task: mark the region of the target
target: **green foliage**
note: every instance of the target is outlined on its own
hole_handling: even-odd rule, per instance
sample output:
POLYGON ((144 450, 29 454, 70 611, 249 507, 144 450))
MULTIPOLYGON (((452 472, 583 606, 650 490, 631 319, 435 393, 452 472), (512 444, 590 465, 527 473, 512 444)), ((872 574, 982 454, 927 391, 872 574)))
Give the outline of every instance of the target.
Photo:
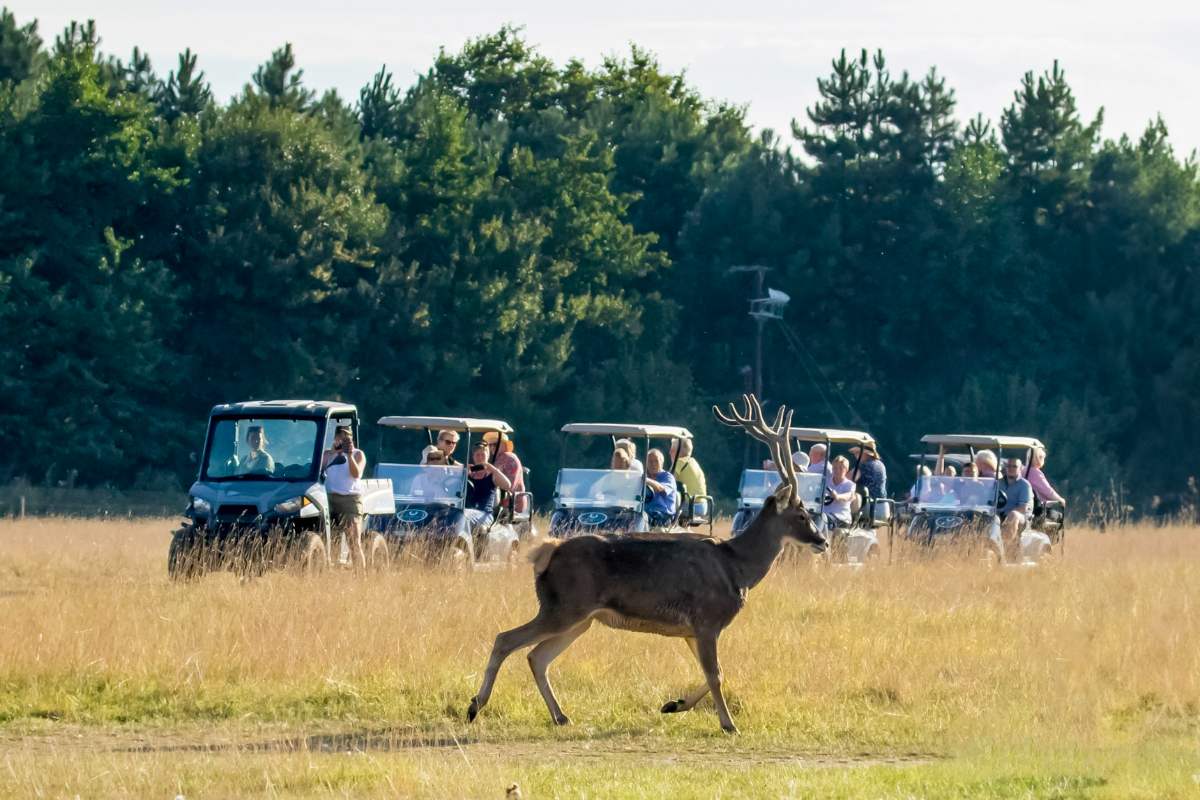
POLYGON ((866 427, 879 437, 894 472, 920 434, 957 428, 1037 435, 1051 445, 1051 476, 1077 495, 1125 483, 1139 499, 1180 492, 1200 469, 1195 391, 1200 375, 1200 202, 1195 161, 1176 158, 1160 119, 1137 140, 1102 141, 1100 116, 1085 125, 1061 68, 1024 76, 996 131, 982 116, 959 125, 953 91, 934 68, 919 79, 892 74, 882 53, 839 54, 818 86, 821 98, 791 130, 805 157, 797 157, 770 131, 751 137, 742 108, 713 102, 636 46, 590 70, 577 60, 557 67, 511 26, 446 52, 407 90, 383 67, 353 104, 306 87, 291 44, 276 50, 229 105, 216 104, 196 55, 186 50, 163 81, 138 48, 127 62, 99 56, 96 26, 72 23, 46 52, 36 28, 0 10, 0 381, 6 398, 0 429, 7 473, 42 479, 53 469, 79 471, 83 483, 127 482, 141 469, 190 471, 178 455, 196 447, 206 408, 220 401, 278 396, 341 397, 358 403, 368 419, 383 413, 477 413, 509 419, 540 497, 552 484, 559 424, 578 418, 683 423, 703 435, 696 450, 718 494, 729 496, 742 464, 743 440, 714 426, 706 407, 741 391, 755 341, 745 302, 755 289, 732 265, 765 264, 768 285, 791 294, 785 332, 768 324, 764 347, 766 401, 794 406, 804 423, 866 427), (1170 472, 1155 468, 1167 448, 1187 454, 1170 472), (134 422, 156 434, 149 451, 129 434, 134 422))

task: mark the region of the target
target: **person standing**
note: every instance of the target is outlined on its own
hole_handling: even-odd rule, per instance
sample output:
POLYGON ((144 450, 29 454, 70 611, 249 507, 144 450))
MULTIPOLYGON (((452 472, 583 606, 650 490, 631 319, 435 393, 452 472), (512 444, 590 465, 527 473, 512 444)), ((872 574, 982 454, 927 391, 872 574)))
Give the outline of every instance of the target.
POLYGON ((857 462, 853 477, 856 483, 865 486, 871 499, 881 499, 887 497, 887 479, 885 466, 880 459, 875 445, 871 443, 850 448, 850 452, 856 456, 857 462))
POLYGON ((362 530, 363 514, 361 479, 365 472, 366 460, 365 454, 354 446, 353 433, 350 427, 339 427, 335 434, 332 448, 324 452, 320 466, 325 473, 325 486, 328 498, 332 529, 345 532, 350 550, 351 561, 354 567, 364 569, 366 565, 362 542, 362 530))

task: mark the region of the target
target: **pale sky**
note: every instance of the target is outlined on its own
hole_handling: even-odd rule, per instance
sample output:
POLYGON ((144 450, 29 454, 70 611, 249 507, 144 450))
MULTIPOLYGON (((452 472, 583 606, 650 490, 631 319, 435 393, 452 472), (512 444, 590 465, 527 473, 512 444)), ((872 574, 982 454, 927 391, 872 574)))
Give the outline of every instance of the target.
POLYGON ((921 76, 934 64, 956 93, 961 123, 980 112, 995 125, 1026 71, 1044 72, 1058 58, 1086 119, 1105 106, 1105 138, 1137 137, 1157 114, 1165 119, 1180 158, 1200 147, 1200 2, 1081 0, 1013 0, 985 3, 968 0, 861 0, 851 3, 692 0, 688 2, 613 0, 588 4, 540 0, 423 2, 366 0, 344 4, 304 0, 179 2, 135 0, 2 0, 22 23, 36 17, 47 43, 71 20, 96 19, 104 52, 125 57, 136 44, 151 55, 157 72, 165 76, 182 50, 191 46, 220 100, 236 94, 273 49, 290 40, 309 87, 322 91, 332 87, 352 101, 384 62, 404 87, 429 68, 440 45, 454 52, 466 41, 510 23, 524 26, 526 38, 559 65, 574 56, 595 67, 606 54, 627 52, 631 42, 653 51, 668 71, 686 69, 691 83, 706 97, 748 105, 748 121, 757 128, 773 126, 790 144, 789 123, 817 99, 816 78, 828 75, 830 61, 843 47, 852 53, 882 47, 893 72, 921 76))

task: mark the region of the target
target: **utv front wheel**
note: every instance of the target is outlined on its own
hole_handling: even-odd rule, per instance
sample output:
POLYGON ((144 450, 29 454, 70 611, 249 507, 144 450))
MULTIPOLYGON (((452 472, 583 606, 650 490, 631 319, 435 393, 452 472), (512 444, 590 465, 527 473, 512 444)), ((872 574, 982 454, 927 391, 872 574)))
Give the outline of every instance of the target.
POLYGON ((199 578, 205 571, 203 539, 190 528, 182 528, 174 533, 168 552, 168 575, 171 582, 182 583, 199 578))
POLYGON ((294 564, 296 571, 303 575, 309 576, 321 574, 326 568, 328 564, 328 550, 324 538, 318 533, 312 532, 307 534, 307 538, 303 539, 296 553, 294 564))

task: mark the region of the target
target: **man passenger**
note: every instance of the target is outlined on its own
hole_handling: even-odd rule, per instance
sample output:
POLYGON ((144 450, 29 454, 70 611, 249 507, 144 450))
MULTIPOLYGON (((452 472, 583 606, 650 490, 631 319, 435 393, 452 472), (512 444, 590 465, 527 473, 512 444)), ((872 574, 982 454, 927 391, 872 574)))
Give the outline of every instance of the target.
POLYGON ((1008 458, 1005 463, 1005 473, 999 487, 1006 495, 1006 503, 1000 513, 1002 538, 1005 545, 1006 559, 1013 561, 1019 559, 1020 537, 1032 515, 1033 503, 1033 495, 1032 488, 1028 481, 1021 477, 1022 461, 1018 458, 1008 458))
POLYGON ((453 458, 453 454, 459 442, 459 435, 456 431, 450 430, 443 430, 439 432, 437 439, 437 446, 445 455, 445 465, 452 466, 456 466, 460 463, 453 458))
POLYGON ((823 473, 825 469, 826 445, 822 444, 814 444, 809 451, 809 465, 807 471, 810 473, 823 473))
POLYGON ((675 478, 671 473, 664 470, 664 457, 659 449, 652 449, 647 452, 646 465, 646 485, 651 494, 651 498, 644 506, 650 526, 660 526, 669 525, 675 516, 678 500, 678 496, 675 478))

